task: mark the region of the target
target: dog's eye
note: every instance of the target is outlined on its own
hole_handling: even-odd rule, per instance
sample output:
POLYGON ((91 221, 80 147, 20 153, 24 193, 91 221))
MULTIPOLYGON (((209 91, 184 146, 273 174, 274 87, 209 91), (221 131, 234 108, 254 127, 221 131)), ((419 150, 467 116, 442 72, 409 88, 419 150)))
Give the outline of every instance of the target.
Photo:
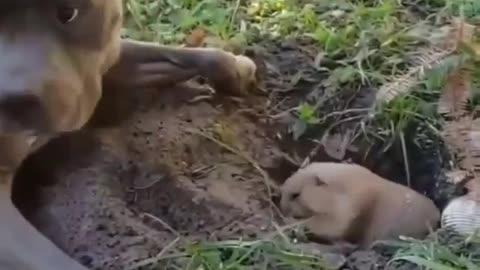
POLYGON ((65 6, 58 6, 57 9, 57 18, 59 22, 63 24, 67 24, 73 22, 78 16, 79 12, 80 11, 76 8, 65 6))
POLYGON ((300 193, 295 193, 291 194, 291 200, 296 200, 300 195, 300 193))

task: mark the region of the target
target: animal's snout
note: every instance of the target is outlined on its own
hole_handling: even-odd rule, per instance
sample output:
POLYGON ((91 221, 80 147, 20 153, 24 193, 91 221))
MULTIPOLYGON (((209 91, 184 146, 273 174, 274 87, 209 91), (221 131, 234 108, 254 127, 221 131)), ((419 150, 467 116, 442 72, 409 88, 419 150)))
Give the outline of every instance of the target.
POLYGON ((48 118, 47 108, 45 108, 45 95, 54 82, 56 81, 52 78, 56 78, 63 74, 57 74, 54 63, 57 61, 59 48, 55 46, 54 39, 46 32, 23 31, 19 29, 14 35, 0 31, 0 133, 14 133, 28 131, 34 131, 41 132, 48 128, 47 118, 48 118))
POLYGON ((29 90, 7 91, 2 91, 0 88, 0 132, 11 132, 29 130, 35 130, 39 131, 46 128, 46 118, 45 120, 46 113, 40 100, 36 95, 32 94, 33 92, 29 90))

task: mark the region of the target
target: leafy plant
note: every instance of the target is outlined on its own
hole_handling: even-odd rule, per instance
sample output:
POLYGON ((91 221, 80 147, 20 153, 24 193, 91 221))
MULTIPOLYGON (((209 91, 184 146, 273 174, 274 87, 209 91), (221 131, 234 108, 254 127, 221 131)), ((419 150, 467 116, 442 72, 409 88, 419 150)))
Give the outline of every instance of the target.
POLYGON ((201 268, 215 270, 265 269, 297 269, 302 270, 327 269, 327 263, 320 257, 300 253, 298 250, 281 241, 257 240, 259 241, 229 241, 212 244, 202 244, 191 246, 188 250, 190 260, 188 269, 197 269, 201 268))
POLYGON ((294 125, 291 127, 291 131, 293 134, 294 139, 297 140, 302 136, 307 129, 308 125, 312 125, 320 123, 320 119, 316 116, 317 112, 315 107, 307 103, 304 103, 299 106, 298 110, 298 121, 296 121, 294 125))
POLYGON ((156 41, 164 43, 177 43, 184 39, 187 33, 197 27, 203 27, 219 37, 227 39, 233 36, 236 25, 231 24, 234 7, 227 1, 204 0, 126 0, 126 11, 125 36, 141 40, 156 41))
POLYGON ((407 238, 400 242, 392 243, 392 246, 396 246, 398 250, 393 257, 389 264, 399 261, 403 261, 432 270, 480 270, 480 242, 478 242, 478 235, 473 235, 470 237, 462 237, 443 230, 436 233, 429 238, 422 240, 407 238))

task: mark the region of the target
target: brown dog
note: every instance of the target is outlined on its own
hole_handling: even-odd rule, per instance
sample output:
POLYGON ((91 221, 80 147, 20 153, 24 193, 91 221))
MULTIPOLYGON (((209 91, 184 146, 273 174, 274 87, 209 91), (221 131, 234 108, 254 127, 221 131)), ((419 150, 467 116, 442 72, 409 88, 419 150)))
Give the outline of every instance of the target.
POLYGON ((27 155, 59 133, 77 130, 83 127, 92 115, 104 91, 112 91, 116 87, 157 87, 184 81, 198 75, 206 77, 218 90, 225 89, 239 94, 246 85, 240 81, 243 74, 250 74, 234 67, 237 59, 234 55, 216 49, 174 48, 119 39, 122 22, 122 0, 17 0, 0 2, 0 153, 0 262, 0 269, 23 270, 31 269, 46 270, 82 270, 86 269, 66 255, 33 227, 19 212, 11 200, 12 179, 17 169, 27 155))
POLYGON ((365 248, 376 240, 388 240, 399 236, 422 237, 429 233, 429 228, 436 229, 440 216, 439 211, 430 199, 406 187, 387 180, 375 174, 366 168, 359 165, 327 162, 318 162, 310 165, 300 170, 287 179, 282 188, 281 209, 296 218, 311 218, 305 226, 316 236, 324 240, 332 242, 349 242, 365 248))

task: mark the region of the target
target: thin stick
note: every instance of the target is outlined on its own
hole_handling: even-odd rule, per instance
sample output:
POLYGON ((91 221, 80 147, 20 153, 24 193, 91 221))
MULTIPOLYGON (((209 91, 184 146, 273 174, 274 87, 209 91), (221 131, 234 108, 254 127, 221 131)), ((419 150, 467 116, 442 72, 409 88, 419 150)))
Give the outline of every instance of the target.
POLYGON ((411 183, 410 174, 409 164, 407 150, 404 135, 402 130, 400 133, 400 138, 402 149, 404 161, 405 166, 405 170, 406 174, 407 182, 408 187, 411 187, 411 183))
POLYGON ((233 26, 235 22, 236 17, 239 9, 240 8, 241 0, 237 0, 235 8, 232 15, 229 27, 229 30, 232 31, 233 26))
POLYGON ((147 184, 143 186, 133 186, 132 188, 135 190, 144 190, 148 189, 152 187, 164 179, 164 177, 161 177, 156 179, 150 183, 147 184))
POLYGON ((164 259, 163 257, 165 253, 169 250, 174 246, 175 246, 180 239, 180 237, 177 237, 176 239, 171 242, 160 251, 155 257, 144 260, 137 263, 126 269, 129 270, 133 270, 138 269, 145 266, 151 265, 160 261, 164 259))
POLYGON ((142 217, 146 217, 154 221, 159 223, 163 226, 168 230, 174 234, 178 237, 180 237, 181 234, 170 226, 170 225, 161 219, 151 214, 147 213, 141 213, 142 217))

